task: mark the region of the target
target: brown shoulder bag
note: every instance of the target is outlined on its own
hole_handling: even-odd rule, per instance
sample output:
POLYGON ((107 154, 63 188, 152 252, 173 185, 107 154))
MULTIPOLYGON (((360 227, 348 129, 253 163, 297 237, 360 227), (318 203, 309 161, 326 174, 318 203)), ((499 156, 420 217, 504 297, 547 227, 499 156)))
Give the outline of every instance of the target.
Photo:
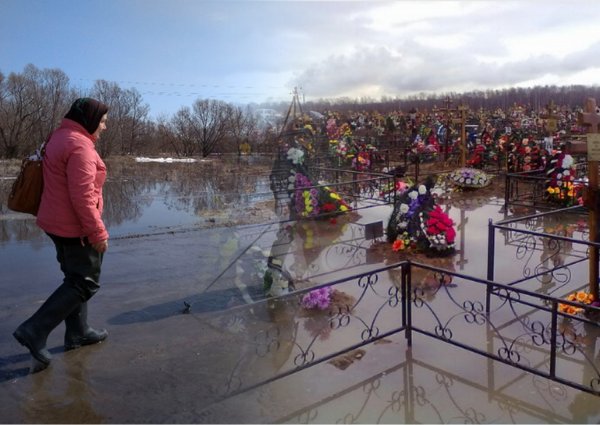
POLYGON ((49 138, 48 138, 39 151, 27 158, 23 159, 20 171, 12 187, 8 200, 8 208, 17 212, 28 213, 36 216, 40 205, 43 188, 43 157, 45 153, 45 148, 49 138))

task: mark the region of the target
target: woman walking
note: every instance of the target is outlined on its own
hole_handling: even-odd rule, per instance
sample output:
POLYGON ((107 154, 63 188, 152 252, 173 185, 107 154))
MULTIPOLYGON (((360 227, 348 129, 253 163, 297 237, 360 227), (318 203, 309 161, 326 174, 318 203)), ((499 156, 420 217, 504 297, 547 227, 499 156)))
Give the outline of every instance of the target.
POLYGON ((66 327, 64 341, 65 351, 103 341, 107 336, 107 330, 96 331, 87 324, 87 301, 99 290, 99 280, 103 256, 108 248, 108 233, 101 217, 103 206, 102 190, 106 177, 106 166, 95 149, 95 143, 106 128, 108 106, 94 99, 80 98, 75 101, 57 129, 53 133, 46 146, 43 161, 44 187, 41 203, 37 217, 37 225, 46 232, 55 244, 58 262, 64 275, 63 282, 31 317, 19 326, 13 334, 17 341, 26 347, 37 362, 32 371, 36 372, 44 369, 50 364, 51 356, 46 347, 46 340, 51 331, 64 320, 66 327))

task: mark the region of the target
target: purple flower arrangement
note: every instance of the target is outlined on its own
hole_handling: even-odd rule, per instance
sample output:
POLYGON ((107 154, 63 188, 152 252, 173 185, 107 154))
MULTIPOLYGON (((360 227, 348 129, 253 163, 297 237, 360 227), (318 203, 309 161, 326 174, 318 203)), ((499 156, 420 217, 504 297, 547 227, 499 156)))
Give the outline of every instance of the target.
POLYGON ((332 291, 330 287, 324 287, 317 289, 313 290, 303 296, 301 302, 302 307, 306 309, 314 309, 325 310, 330 306, 331 302, 332 291))

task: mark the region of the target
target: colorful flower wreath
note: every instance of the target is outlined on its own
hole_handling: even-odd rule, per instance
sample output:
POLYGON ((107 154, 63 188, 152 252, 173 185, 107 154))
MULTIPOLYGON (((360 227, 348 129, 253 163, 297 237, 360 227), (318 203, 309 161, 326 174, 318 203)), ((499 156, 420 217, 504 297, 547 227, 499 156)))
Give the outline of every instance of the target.
POLYGON ((482 188, 490 184, 491 178, 487 173, 479 169, 473 168, 460 168, 453 171, 449 174, 450 181, 457 186, 465 188, 482 188))
POLYGON ((354 170, 361 171, 365 171, 369 169, 371 165, 370 153, 367 151, 361 151, 352 159, 352 166, 354 170))
POLYGON ((438 255, 447 255, 453 253, 456 233, 453 222, 447 214, 435 203, 435 199, 431 192, 432 182, 414 186, 401 195, 396 203, 388 224, 387 233, 388 240, 392 245, 392 250, 399 251, 411 249, 423 251, 438 255))
POLYGON ((576 169, 574 165, 574 161, 572 156, 558 151, 551 159, 548 164, 546 170, 546 175, 550 180, 546 186, 546 200, 568 206, 583 203, 582 195, 585 184, 583 182, 576 180, 576 169))
POLYGON ((427 145, 421 140, 416 140, 413 144, 409 152, 409 158, 410 162, 415 163, 430 161, 434 160, 437 156, 438 152, 438 148, 433 144, 427 145))
POLYGON ((328 217, 349 211, 351 208, 341 196, 330 188, 326 186, 315 186, 308 177, 303 172, 292 170, 291 175, 288 179, 290 183, 288 187, 292 192, 292 203, 298 216, 304 218, 315 218, 328 217))

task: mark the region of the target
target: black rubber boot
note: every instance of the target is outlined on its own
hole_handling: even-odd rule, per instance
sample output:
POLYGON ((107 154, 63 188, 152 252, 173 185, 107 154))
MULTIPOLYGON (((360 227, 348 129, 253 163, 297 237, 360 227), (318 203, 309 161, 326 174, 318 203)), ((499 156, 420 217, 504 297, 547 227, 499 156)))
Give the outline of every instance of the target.
POLYGON ((96 330, 90 327, 87 322, 87 302, 83 302, 79 307, 72 311, 70 315, 65 318, 66 329, 64 341, 64 347, 66 351, 78 348, 82 346, 94 344, 98 343, 106 339, 108 332, 104 329, 100 330, 96 330))
POLYGON ((17 328, 13 335, 19 343, 27 347, 33 357, 39 364, 35 371, 41 370, 48 366, 52 358, 52 356, 46 348, 47 335, 76 308, 82 303, 82 299, 79 293, 73 286, 63 283, 50 296, 34 314, 17 328))

